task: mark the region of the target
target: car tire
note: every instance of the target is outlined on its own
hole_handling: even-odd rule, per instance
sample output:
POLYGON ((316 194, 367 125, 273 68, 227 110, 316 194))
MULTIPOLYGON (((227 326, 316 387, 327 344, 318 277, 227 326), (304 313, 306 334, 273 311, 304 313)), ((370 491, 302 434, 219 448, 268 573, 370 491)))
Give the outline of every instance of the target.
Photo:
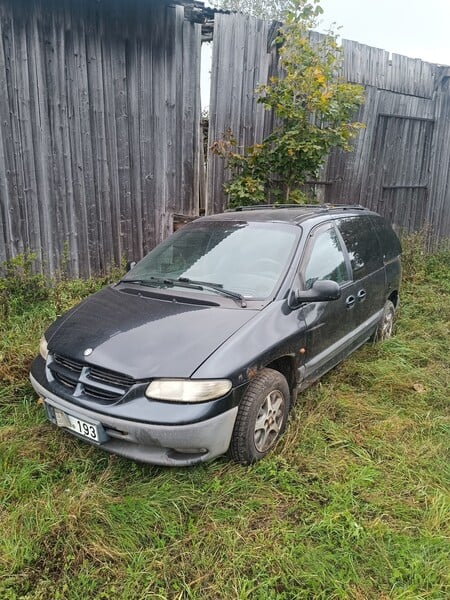
POLYGON ((240 404, 230 444, 229 453, 232 459, 242 464, 248 465, 261 459, 272 449, 285 429, 289 412, 290 398, 290 391, 285 377, 278 371, 264 367, 250 383, 240 404))
POLYGON ((373 341, 383 341, 388 339, 392 337, 393 333, 395 318, 395 307, 393 303, 389 300, 387 300, 384 306, 382 315, 373 336, 373 341))

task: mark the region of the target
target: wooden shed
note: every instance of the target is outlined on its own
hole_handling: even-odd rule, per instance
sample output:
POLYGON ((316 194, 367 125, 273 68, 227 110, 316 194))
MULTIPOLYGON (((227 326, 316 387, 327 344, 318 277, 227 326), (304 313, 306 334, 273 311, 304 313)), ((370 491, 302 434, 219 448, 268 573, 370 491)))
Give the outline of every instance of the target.
POLYGON ((44 272, 54 273, 67 261, 65 268, 74 276, 100 272, 125 257, 140 257, 171 231, 174 214, 198 215, 202 181, 203 152, 200 130, 200 69, 201 27, 194 2, 171 0, 0 0, 0 218, 0 262, 24 251, 35 251, 44 272))

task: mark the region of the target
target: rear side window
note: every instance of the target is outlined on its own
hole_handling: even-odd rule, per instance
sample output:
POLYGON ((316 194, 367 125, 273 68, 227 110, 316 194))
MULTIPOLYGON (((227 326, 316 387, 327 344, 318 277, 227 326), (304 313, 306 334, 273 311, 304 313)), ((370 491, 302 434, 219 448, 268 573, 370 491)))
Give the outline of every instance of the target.
POLYGON ((304 271, 304 275, 305 289, 310 289, 316 280, 331 280, 340 284, 348 280, 347 269, 344 256, 339 239, 334 229, 328 229, 319 231, 313 239, 312 247, 308 257, 304 271))
POLYGON ((396 234, 389 223, 381 216, 371 215, 370 219, 377 236, 379 240, 384 258, 385 261, 389 261, 399 256, 402 251, 400 242, 396 234))
POLYGON ((354 280, 358 280, 375 271, 383 266, 383 258, 378 238, 372 227, 368 216, 363 216, 359 217, 349 217, 337 220, 337 225, 346 245, 350 258, 354 280))

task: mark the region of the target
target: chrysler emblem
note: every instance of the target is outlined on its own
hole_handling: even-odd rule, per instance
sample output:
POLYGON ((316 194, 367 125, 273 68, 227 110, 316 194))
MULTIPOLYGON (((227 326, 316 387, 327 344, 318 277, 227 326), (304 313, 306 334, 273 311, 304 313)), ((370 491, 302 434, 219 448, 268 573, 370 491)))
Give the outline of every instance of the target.
POLYGON ((88 348, 83 352, 84 356, 88 356, 92 354, 93 350, 92 348, 88 348))

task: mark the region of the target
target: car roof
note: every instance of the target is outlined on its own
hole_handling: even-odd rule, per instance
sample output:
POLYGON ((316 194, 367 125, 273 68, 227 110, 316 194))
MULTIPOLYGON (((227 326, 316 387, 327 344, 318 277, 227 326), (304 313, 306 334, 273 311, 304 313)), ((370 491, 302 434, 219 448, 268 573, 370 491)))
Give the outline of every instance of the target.
POLYGON ((219 221, 272 222, 286 222, 294 224, 300 223, 309 219, 323 216, 324 220, 330 216, 342 216, 376 214, 361 206, 357 205, 334 205, 328 204, 306 205, 262 205, 241 207, 218 214, 210 215, 199 219, 196 221, 219 221))

